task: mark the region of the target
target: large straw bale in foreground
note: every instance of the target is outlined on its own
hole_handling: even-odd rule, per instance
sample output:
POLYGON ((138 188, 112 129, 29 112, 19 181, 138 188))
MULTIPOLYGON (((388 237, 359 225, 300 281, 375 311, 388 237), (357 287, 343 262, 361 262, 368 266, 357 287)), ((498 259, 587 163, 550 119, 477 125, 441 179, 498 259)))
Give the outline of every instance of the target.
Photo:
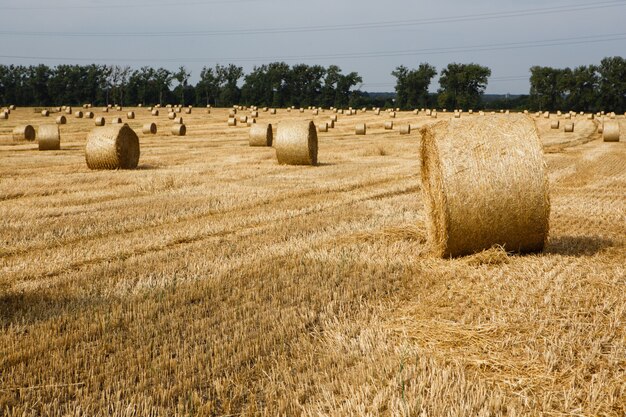
POLYGON ((618 122, 611 121, 604 123, 603 132, 603 142, 619 142, 620 138, 620 130, 618 122))
POLYGON ((139 159, 140 153, 139 139, 135 132, 126 124, 118 124, 102 127, 98 127, 91 131, 88 136, 85 151, 87 166, 91 169, 132 169, 137 167, 139 159))
POLYGON ((317 160, 318 144, 316 128, 312 121, 292 121, 290 122, 284 122, 279 125, 274 143, 279 164, 298 165, 317 165, 317 160))
POLYGON ((249 146, 272 146, 273 139, 272 124, 255 124, 251 126, 249 136, 249 146))
POLYGON ((421 151, 423 192, 433 254, 444 257, 466 255, 499 245, 503 246, 507 251, 530 252, 542 250, 548 234, 550 206, 547 177, 545 172, 542 147, 532 120, 522 114, 508 117, 487 116, 478 120, 464 119, 441 122, 421 129, 422 136, 421 151))
POLYGON ((38 147, 40 151, 49 150, 60 150, 60 136, 59 129, 58 125, 54 124, 52 125, 40 125, 38 129, 37 140, 38 138, 38 147))

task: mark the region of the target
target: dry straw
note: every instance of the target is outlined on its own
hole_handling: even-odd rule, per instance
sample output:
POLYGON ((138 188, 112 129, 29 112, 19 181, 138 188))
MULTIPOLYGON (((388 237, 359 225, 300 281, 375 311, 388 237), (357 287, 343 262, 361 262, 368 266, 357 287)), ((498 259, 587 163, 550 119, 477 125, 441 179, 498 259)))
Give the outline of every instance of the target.
POLYGON ((329 126, 327 122, 323 122, 318 124, 318 131, 321 132, 328 132, 329 126))
POLYGON ((411 126, 412 125, 408 124, 400 127, 400 134, 403 135, 407 135, 411 133, 411 126))
POLYGON ((42 110, 41 115, 44 117, 49 117, 50 113, 49 110, 42 110))
POLYGON ((84 116, 85 118, 92 119, 94 118, 94 113, 90 111, 89 111, 84 114, 84 116))
POLYGON ((327 121, 328 127, 329 128, 334 128, 335 126, 335 121, 331 119, 328 123, 327 121))
POLYGON ((75 117, 78 118, 83 118, 83 112, 81 111, 76 111, 74 114, 75 117))
POLYGON ((170 112, 168 113, 168 117, 170 120, 174 120, 176 117, 176 113, 174 112, 170 112))
POLYGON ((183 119, 182 117, 177 117, 173 119, 173 123, 181 125, 184 124, 183 119))
POLYGON ((239 117, 239 122, 242 123, 247 123, 248 117, 245 115, 243 115, 239 117))
POLYGON ((599 124, 597 128, 597 132, 601 134, 603 133, 604 128, 604 124, 603 122, 599 124))
POLYGON ((289 122, 284 122, 279 125, 274 145, 279 164, 298 165, 317 165, 318 142, 316 129, 313 121, 293 121, 289 122))
POLYGON ((550 206, 547 175, 544 168, 543 151, 534 123, 524 115, 514 115, 510 117, 487 116, 478 120, 464 119, 441 122, 421 129, 422 139, 420 152, 423 193, 428 220, 429 234, 433 253, 440 257, 460 256, 478 252, 500 244, 506 251, 529 252, 542 250, 548 234, 550 206))
POLYGON ((564 124, 564 132, 569 133, 575 132, 574 131, 574 124, 573 122, 569 122, 564 124))
POLYGON ((355 134, 358 135, 366 135, 366 131, 367 129, 366 124, 362 123, 361 124, 357 124, 355 128, 355 134))
POLYGON ((237 125, 237 119, 233 117, 229 117, 228 122, 228 126, 230 126, 232 127, 237 125))
POLYGON ((157 132, 157 125, 154 123, 148 123, 143 125, 142 132, 145 134, 156 134, 157 132))
POLYGON ((109 108, 108 107, 104 107, 103 109, 102 107, 102 112, 108 113, 109 112, 109 108))
POLYGON ((551 123, 551 129, 559 129, 560 125, 560 124, 559 120, 553 120, 551 123))
POLYGON ((127 118, 130 119, 135 119, 135 115, 134 111, 131 111, 127 113, 127 118))
POLYGON ((115 117, 113 118, 111 123, 114 124, 122 124, 123 122, 121 118, 119 117, 115 117))
POLYGON ((0 112, 0 119, 4 119, 5 120, 9 118, 9 114, 10 113, 2 111, 4 112, 0 112))
POLYGON ((66 124, 67 122, 67 120, 65 116, 61 115, 56 118, 56 124, 66 124))
POLYGON ((95 126, 104 126, 106 122, 104 117, 97 117, 95 120, 95 126))
POLYGON ((55 125, 40 125, 38 129, 37 140, 38 138, 38 147, 40 151, 49 150, 60 150, 60 135, 58 125, 54 124, 55 125))
POLYGON ((9 110, 13 111, 14 110, 16 109, 16 106, 14 105, 9 105, 9 110))
POLYGON ((385 122, 384 123, 384 129, 387 130, 392 130, 393 128, 393 121, 387 121, 385 122))
POLYGON ((251 111, 250 117, 251 116, 253 118, 257 118, 259 113, 257 112, 259 111, 254 110, 256 111, 251 111))
POLYGON ((276 114, 276 110, 277 109, 273 108, 271 109, 270 110, 270 114, 274 115, 276 114))
POLYGON ((250 127, 254 124, 256 124, 256 119, 254 118, 248 118, 247 125, 249 127, 250 127))
POLYGON ((396 117, 396 113, 397 112, 393 111, 389 113, 389 117, 394 118, 396 117))
POLYGON ((185 109, 185 114, 191 114, 192 112, 192 108, 189 108, 189 107, 185 109))
POLYGON ((21 125, 23 126, 18 126, 14 128, 12 134, 13 140, 24 140, 31 141, 35 140, 36 134, 35 129, 30 125, 21 125))
POLYGON ((71 115, 72 113, 72 107, 68 106, 65 110, 66 114, 71 115))
POLYGON ((159 116, 159 111, 158 109, 154 109, 151 111, 151 115, 154 116, 159 116))
POLYGON ((138 136, 127 124, 122 124, 96 128, 88 134, 85 152, 87 166, 91 169, 132 169, 137 167, 140 154, 140 148, 138 136))
POLYGON ((603 130, 603 142, 619 142, 620 138, 620 130, 618 122, 605 122, 603 130))
POLYGON ((171 134, 175 136, 185 136, 186 134, 186 127, 185 125, 181 123, 182 124, 174 124, 171 128, 171 134))
POLYGON ((272 124, 255 124, 250 128, 249 137, 249 146, 272 146, 273 139, 272 124))

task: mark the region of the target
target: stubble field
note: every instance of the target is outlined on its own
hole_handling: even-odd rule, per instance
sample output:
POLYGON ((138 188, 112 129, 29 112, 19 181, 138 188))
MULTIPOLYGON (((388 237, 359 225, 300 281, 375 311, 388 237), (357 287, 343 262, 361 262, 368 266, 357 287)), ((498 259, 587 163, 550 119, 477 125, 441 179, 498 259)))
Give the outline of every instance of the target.
MULTIPOLYGON (((154 118, 147 109, 135 108, 136 120, 126 120, 126 112, 95 113, 109 119, 120 116, 139 134, 142 149, 138 171, 89 171, 84 160, 84 143, 94 121, 68 116, 68 124, 61 127, 61 151, 39 152, 36 142, 13 142, 10 134, 15 125, 53 123, 56 113, 45 119, 38 109, 18 108, 0 125, 0 416, 280 415, 542 416, 625 416, 626 405, 626 143, 603 143, 594 122, 578 116, 574 134, 551 130, 549 119, 535 119, 546 151, 552 205, 550 238, 544 253, 517 257, 494 250, 460 259, 434 259, 428 255, 420 187, 418 151, 420 136, 416 128, 436 120, 406 112, 399 113, 392 131, 382 130, 387 114, 340 115, 336 128, 319 134, 319 167, 278 166, 273 148, 250 148, 247 127, 226 127, 227 109, 199 109, 182 116, 187 126, 187 137, 170 136, 166 109, 154 118), (155 120, 160 131, 154 137, 141 134, 141 125, 155 120), (409 136, 399 136, 398 127, 409 122, 415 128, 409 136), (367 136, 353 135, 358 122, 368 124, 367 136)), ((275 116, 260 111, 258 123, 300 118, 326 122, 331 114, 279 110, 275 116)), ((626 119, 619 115, 622 132, 626 132, 626 119)))

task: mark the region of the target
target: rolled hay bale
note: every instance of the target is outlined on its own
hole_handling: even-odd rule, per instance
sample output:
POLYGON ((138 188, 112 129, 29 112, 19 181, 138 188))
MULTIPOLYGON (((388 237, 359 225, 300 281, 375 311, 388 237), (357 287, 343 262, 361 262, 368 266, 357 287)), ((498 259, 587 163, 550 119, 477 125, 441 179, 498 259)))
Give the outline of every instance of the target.
POLYGON ((572 114, 568 113, 563 115, 564 119, 571 120, 571 115, 572 114))
POLYGON ((380 115, 380 109, 377 109, 374 111, 375 115, 380 115))
POLYGON ((137 107, 142 108, 143 106, 142 102, 141 104, 140 102, 137 106, 137 107))
POLYGON ((389 113, 389 117, 394 118, 396 117, 396 113, 397 112, 393 111, 389 113))
POLYGON ((441 257, 460 256, 475 253, 500 244, 506 251, 529 252, 542 250, 548 234, 550 207, 547 176, 544 169, 543 150, 533 121, 522 114, 505 118, 490 115, 480 119, 465 119, 441 122, 421 129, 422 139, 420 151, 422 184, 432 253, 441 257))
POLYGON ((250 127, 255 124, 256 124, 256 119, 254 118, 248 118, 247 125, 249 127, 250 127))
POLYGON ((211 109, 209 108, 207 108, 206 111, 207 114, 211 114, 211 109))
POLYGON ((168 113, 168 117, 170 120, 174 120, 176 117, 176 112, 172 112, 174 111, 168 113))
POLYGON ((479 116, 484 116, 485 114, 485 112, 483 111, 479 111, 479 116))
POLYGON ((244 115, 243 115, 239 117, 239 122, 242 123, 247 123, 248 117, 244 115))
POLYGON ((173 123, 182 125, 183 123, 184 125, 183 118, 181 117, 176 117, 173 119, 173 123))
POLYGON ((574 131, 574 124, 573 122, 569 122, 564 124, 564 132, 569 133, 575 132, 574 131))
POLYGON ((233 117, 229 117, 228 122, 228 126, 233 127, 237 125, 237 119, 233 117))
POLYGON ((366 135, 366 132, 367 128, 365 123, 360 123, 362 124, 357 124, 355 128, 355 134, 358 135, 366 135))
POLYGON ((319 111, 318 109, 314 109, 313 111, 312 109, 312 114, 316 116, 319 115, 319 111))
POLYGON ((146 123, 148 124, 144 124, 142 128, 142 133, 145 134, 156 134, 157 132, 157 127, 156 123, 146 123))
POLYGON ((603 142, 619 142, 620 138, 620 130, 618 122, 605 122, 603 130, 603 142))
POLYGON ((95 126, 104 126, 106 122, 104 117, 97 117, 95 120, 95 126))
POLYGON ((462 115, 458 112, 454 112, 454 118, 460 118, 461 116, 462 115))
POLYGON ((35 129, 30 125, 22 125, 14 128, 12 132, 12 136, 13 140, 24 140, 31 141, 35 140, 36 134, 35 129))
POLYGON ((251 126, 249 134, 249 146, 264 146, 271 147, 273 142, 273 133, 271 124, 255 124, 251 126))
POLYGON ((84 115, 82 111, 76 111, 74 114, 75 118, 83 118, 83 114, 84 115))
POLYGON ((121 124, 102 127, 97 127, 88 134, 85 150, 85 155, 87 166, 91 169, 133 169, 137 167, 140 155, 140 148, 139 139, 135 132, 126 124, 121 124))
POLYGON ((41 115, 44 117, 49 117, 50 113, 49 110, 42 110, 41 115))
POLYGON ((250 117, 255 118, 257 118, 259 114, 258 111, 254 110, 255 111, 251 111, 250 116, 250 117))
POLYGON ((68 106, 67 108, 66 106, 65 112, 66 114, 71 115, 72 113, 72 107, 68 106))
POLYGON ((235 117, 237 113, 237 109, 235 108, 234 108, 229 111, 229 116, 231 117, 235 117))
POLYGON ((337 122, 338 118, 339 117, 335 114, 333 114, 333 116, 332 114, 330 118, 332 120, 330 121, 337 122))
POLYGON ((120 106, 117 106, 116 109, 117 111, 121 111, 124 109, 120 106))
POLYGON ((335 121, 331 119, 328 123, 327 121, 328 128, 334 128, 335 126, 335 121))
POLYGON ((85 111, 84 117, 89 119, 93 119, 94 117, 94 113, 90 111, 86 112, 85 111))
POLYGON ((407 135, 411 133, 411 126, 412 125, 408 124, 400 127, 400 135, 407 135))
POLYGON ((186 127, 185 125, 181 123, 182 124, 174 124, 171 128, 171 134, 174 136, 185 136, 186 134, 186 127))
POLYGON ((597 132, 601 134, 603 133, 604 129, 604 123, 600 123, 597 128, 597 132))
POLYGON ((426 111, 425 109, 425 115, 427 116, 431 116, 432 112, 432 110, 431 109, 427 109, 426 111))
POLYGON ((560 125, 560 124, 559 120, 553 120, 551 123, 551 129, 559 129, 560 125))
POLYGON ((61 115, 56 118, 56 124, 60 125, 68 123, 67 122, 67 120, 65 116, 61 115))
POLYGON ((392 130, 393 128, 393 121, 387 121, 385 122, 384 123, 384 129, 387 130, 392 130))
POLYGON ((549 112, 545 112, 543 115, 544 118, 548 119, 550 118, 550 114, 549 112))
POLYGON ((273 108, 269 110, 270 114, 274 115, 276 114, 276 110, 277 109, 273 108))
POLYGON ((471 115, 473 115, 473 109, 469 109, 471 110, 468 110, 468 114, 471 115))
POLYGON ((327 122, 321 122, 323 123, 319 123, 317 127, 318 128, 318 132, 328 132, 329 126, 327 122))
POLYGON ((616 114, 615 112, 611 112, 609 115, 610 120, 611 119, 615 119, 616 118, 616 114))
POLYGON ((38 142, 38 147, 40 151, 49 150, 60 150, 60 135, 58 125, 54 124, 55 125, 50 124, 48 125, 40 125, 38 128, 38 132, 37 136, 38 142))
POLYGON ((152 116, 159 116, 159 110, 155 108, 155 109, 152 110, 151 113, 152 116))
POLYGON ((430 117, 436 119, 438 116, 436 111, 432 111, 430 117))
POLYGON ((304 108, 301 108, 299 109, 300 113, 304 113, 305 109, 304 111, 304 108))
POLYGON ((16 110, 16 106, 14 105, 9 105, 8 109, 12 111, 16 110))
POLYGON ((298 121, 284 122, 279 125, 274 143, 276 151, 277 159, 279 164, 296 165, 317 165, 318 142, 316 129, 313 121, 303 121, 298 121))
POLYGON ((56 112, 61 112, 62 111, 62 107, 56 107, 56 112))
POLYGON ((134 111, 129 111, 127 114, 127 118, 130 119, 135 119, 135 115, 134 111))
POLYGON ((104 107, 103 109, 102 107, 102 112, 107 113, 109 112, 109 108, 108 107, 104 107))
POLYGON ((0 112, 0 119, 5 120, 7 120, 9 118, 9 114, 10 113, 2 111, 4 112, 0 112))
POLYGON ((114 117, 113 119, 112 117, 111 123, 114 124, 122 124, 123 122, 121 118, 119 117, 114 117))
POLYGON ((185 107, 185 114, 191 114, 192 112, 192 108, 187 107, 186 109, 185 107))
POLYGON ((287 108, 287 112, 291 112, 292 109, 291 108, 287 108))

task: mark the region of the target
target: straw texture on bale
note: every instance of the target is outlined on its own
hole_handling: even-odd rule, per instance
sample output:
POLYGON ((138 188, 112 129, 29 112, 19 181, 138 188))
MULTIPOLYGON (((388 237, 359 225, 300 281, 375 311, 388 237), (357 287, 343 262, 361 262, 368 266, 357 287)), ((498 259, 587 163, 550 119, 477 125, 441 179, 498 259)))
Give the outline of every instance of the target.
POLYGON ((274 115, 275 113, 276 115, 276 109, 272 108, 271 110, 270 108, 270 114, 274 115))
POLYGON ((50 113, 48 110, 43 110, 41 113, 42 116, 44 117, 48 117, 50 113))
POLYGON ((331 119, 328 123, 327 121, 328 127, 329 128, 334 128, 335 126, 335 121, 331 119))
POLYGON ((298 165, 317 165, 318 141, 315 125, 312 121, 293 121, 280 123, 274 143, 279 164, 298 165))
POLYGON ((253 118, 257 118, 259 113, 257 112, 259 111, 254 110, 256 111, 252 111, 250 115, 253 118))
POLYGON ((85 119, 86 118, 93 119, 94 117, 94 113, 90 111, 89 111, 84 114, 85 119))
POLYGON ((564 124, 564 132, 569 133, 575 132, 574 131, 574 123, 570 122, 564 124))
POLYGON ((56 118, 56 124, 66 124, 67 122, 67 120, 65 116, 61 115, 56 118))
POLYGON ((122 124, 123 122, 121 118, 119 117, 114 117, 112 120, 112 124, 122 124))
POLYGON ((106 122, 104 117, 97 117, 95 120, 95 126, 104 126, 106 122))
POLYGON ((394 118, 396 117, 396 113, 397 112, 393 111, 389 113, 389 117, 394 118))
POLYGON ((506 118, 499 116, 487 116, 477 121, 469 119, 445 121, 421 129, 422 139, 420 151, 422 187, 428 221, 429 235, 433 254, 441 257, 460 256, 475 253, 500 244, 506 251, 531 252, 542 250, 548 234, 550 206, 547 176, 544 168, 543 151, 534 123, 524 115, 514 115, 506 118))
POLYGON ((37 140, 38 138, 38 147, 40 151, 49 150, 60 150, 60 135, 58 125, 54 124, 55 125, 40 125, 38 129, 37 140))
POLYGON ((68 106, 68 108, 67 106, 65 110, 66 114, 67 114, 71 115, 72 113, 72 108, 68 106))
POLYGON ((233 117, 230 117, 228 120, 228 126, 236 126, 237 124, 237 119, 233 117))
POLYGON ((124 124, 96 128, 90 132, 88 136, 85 150, 85 154, 87 166, 91 169, 132 169, 137 167, 140 154, 140 148, 138 136, 128 125, 124 124))
POLYGON ((151 115, 154 116, 159 116, 159 111, 158 109, 154 109, 151 111, 151 115))
POLYGON ((247 126, 250 127, 254 124, 256 124, 256 119, 254 118, 249 118, 247 122, 247 126))
POLYGON ((109 112, 109 108, 108 107, 104 107, 103 109, 102 107, 102 112, 108 113, 109 112))
POLYGON ((273 140, 272 124, 255 124, 250 128, 249 137, 249 146, 272 146, 273 140))
POLYGON ((16 108, 16 106, 14 105, 9 105, 9 110, 15 110, 16 108))
POLYGON ((362 123, 363 124, 357 124, 355 128, 355 134, 358 135, 366 135, 366 131, 367 129, 366 124, 362 123))
POLYGON ((328 124, 327 122, 323 122, 318 124, 318 131, 321 132, 328 132, 328 124))
POLYGON ((400 127, 400 134, 403 135, 407 135, 411 133, 411 126, 412 125, 408 124, 400 127))
POLYGON ((605 122, 603 130, 603 142, 619 142, 620 138, 620 133, 619 124, 616 122, 605 122))
POLYGON ((35 140, 36 134, 35 129, 30 125, 21 125, 23 126, 18 126, 14 128, 12 134, 13 140, 24 140, 31 141, 35 140))
POLYGON ((560 125, 560 124, 559 120, 553 120, 551 123, 551 129, 559 129, 560 125))
POLYGON ((5 112, 0 112, 0 119, 4 119, 5 120, 9 118, 9 113, 5 112))
POLYGON ((244 115, 242 115, 241 117, 240 115, 239 121, 242 123, 246 123, 248 119, 248 117, 244 115))
POLYGON ((186 134, 186 127, 185 125, 181 123, 182 124, 174 124, 171 128, 171 134, 175 136, 185 136, 186 134))
POLYGON ((174 112, 169 112, 168 114, 168 118, 171 120, 175 119, 176 117, 176 113, 174 112))
POLYGON ((74 114, 75 117, 78 118, 83 118, 83 112, 81 111, 76 111, 74 114))
POLYGON ((157 132, 157 125, 154 123, 148 123, 143 125, 142 132, 145 134, 156 134, 157 132))
POLYGON ((135 113, 132 111, 131 111, 127 113, 127 118, 130 119, 135 119, 135 113))
POLYGON ((173 122, 176 124, 183 124, 184 122, 183 123, 183 118, 181 117, 177 117, 173 119, 173 122))
POLYGON ((392 130, 393 128, 393 121, 386 121, 384 124, 384 129, 387 130, 392 130))
POLYGON ((190 114, 192 113, 192 109, 190 108, 186 108, 185 110, 185 114, 190 114))

